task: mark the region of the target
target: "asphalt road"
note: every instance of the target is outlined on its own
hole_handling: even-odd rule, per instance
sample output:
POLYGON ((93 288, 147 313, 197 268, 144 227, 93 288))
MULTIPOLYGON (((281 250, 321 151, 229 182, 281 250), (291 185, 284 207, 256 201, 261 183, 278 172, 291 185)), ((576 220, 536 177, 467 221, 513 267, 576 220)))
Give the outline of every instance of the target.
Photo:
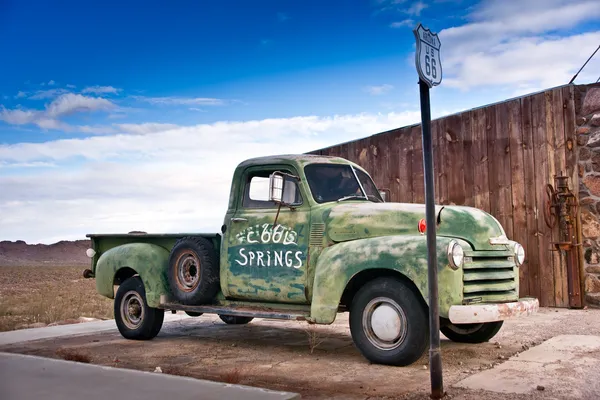
POLYGON ((146 400, 160 399, 195 400, 201 399, 210 400, 214 399, 277 400, 300 399, 299 395, 245 386, 227 384, 170 375, 107 367, 18 354, 0 353, 0 397, 4 400, 29 400, 33 399, 56 400, 71 399, 100 400, 125 398, 129 400, 141 399, 146 400))

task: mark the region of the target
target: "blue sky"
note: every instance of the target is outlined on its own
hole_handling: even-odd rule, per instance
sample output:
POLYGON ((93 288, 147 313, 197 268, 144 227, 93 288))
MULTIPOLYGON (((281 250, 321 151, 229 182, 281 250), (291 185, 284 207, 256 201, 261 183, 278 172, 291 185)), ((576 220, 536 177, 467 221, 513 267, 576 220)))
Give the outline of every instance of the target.
MULTIPOLYGON (((284 152, 302 152, 420 121, 412 28, 419 22, 440 33, 445 81, 432 91, 432 110, 434 117, 566 83, 600 42, 600 8, 593 0, 472 0, 240 1, 197 1, 59 2, 0 0, 0 143, 0 239, 48 242, 81 237, 87 232, 140 230, 159 231, 215 230, 220 226, 233 167, 247 157, 284 152)), ((579 84, 596 80, 600 74, 600 56, 596 57, 578 78, 579 84)))

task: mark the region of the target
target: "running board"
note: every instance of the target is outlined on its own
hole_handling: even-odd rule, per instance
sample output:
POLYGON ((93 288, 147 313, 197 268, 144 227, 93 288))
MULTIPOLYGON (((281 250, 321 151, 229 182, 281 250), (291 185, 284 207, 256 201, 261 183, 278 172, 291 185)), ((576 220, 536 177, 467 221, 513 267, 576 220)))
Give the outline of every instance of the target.
POLYGON ((196 306, 184 305, 176 303, 160 303, 159 308, 170 310, 175 310, 202 313, 249 317, 257 318, 305 321, 309 319, 310 313, 297 310, 276 309, 263 307, 233 306, 216 306, 210 305, 196 306))

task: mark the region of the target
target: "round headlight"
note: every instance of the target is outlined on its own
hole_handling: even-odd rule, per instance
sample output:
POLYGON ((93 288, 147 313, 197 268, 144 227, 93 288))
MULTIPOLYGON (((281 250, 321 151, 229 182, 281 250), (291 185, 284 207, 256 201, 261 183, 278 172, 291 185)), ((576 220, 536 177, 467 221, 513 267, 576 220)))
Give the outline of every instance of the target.
POLYGON ((90 258, 93 258, 95 256, 96 252, 94 249, 90 248, 89 247, 86 251, 86 255, 90 258))
POLYGON ((461 245, 457 241, 453 240, 449 243, 448 252, 448 257, 451 268, 455 270, 462 266, 464 259, 464 251, 461 245))
POLYGON ((518 266, 524 265, 523 264, 525 260, 525 251, 523 247, 523 246, 518 243, 516 243, 514 249, 515 259, 518 266))

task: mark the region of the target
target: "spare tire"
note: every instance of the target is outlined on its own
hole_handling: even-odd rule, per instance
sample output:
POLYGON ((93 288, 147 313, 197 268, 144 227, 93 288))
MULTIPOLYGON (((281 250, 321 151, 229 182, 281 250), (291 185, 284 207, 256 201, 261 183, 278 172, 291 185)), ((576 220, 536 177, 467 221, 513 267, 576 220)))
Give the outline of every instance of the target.
POLYGON ((212 302, 220 289, 219 270, 219 260, 213 244, 207 239, 200 237, 184 237, 176 242, 170 253, 168 269, 168 281, 171 293, 175 301, 187 305, 198 305, 212 302))

